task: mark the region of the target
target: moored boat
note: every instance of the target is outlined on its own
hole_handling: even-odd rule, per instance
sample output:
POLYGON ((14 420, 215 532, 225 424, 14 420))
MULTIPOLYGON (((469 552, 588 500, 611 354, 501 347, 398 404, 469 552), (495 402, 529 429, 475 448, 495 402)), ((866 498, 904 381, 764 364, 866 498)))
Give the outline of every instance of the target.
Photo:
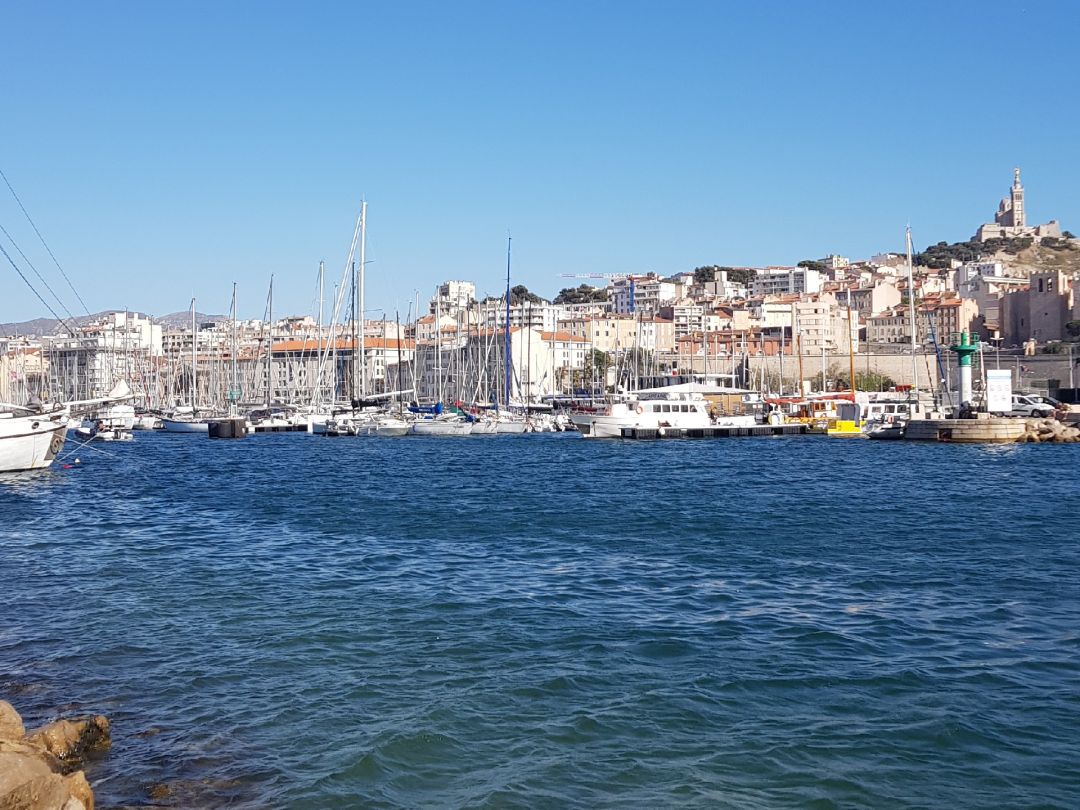
POLYGON ((0 411, 0 472, 22 471, 47 467, 62 450, 65 442, 70 411, 67 406, 59 404, 45 405, 34 408, 3 404, 0 411))

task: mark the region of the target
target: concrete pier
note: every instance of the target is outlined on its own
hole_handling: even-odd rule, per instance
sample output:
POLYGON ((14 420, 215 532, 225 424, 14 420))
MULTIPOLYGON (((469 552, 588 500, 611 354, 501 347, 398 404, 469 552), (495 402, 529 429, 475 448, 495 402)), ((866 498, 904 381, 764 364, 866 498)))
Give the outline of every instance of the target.
POLYGON ((1025 435, 1025 424, 1023 419, 992 417, 975 419, 938 419, 912 420, 907 424, 904 437, 906 440, 963 443, 1015 443, 1025 435))

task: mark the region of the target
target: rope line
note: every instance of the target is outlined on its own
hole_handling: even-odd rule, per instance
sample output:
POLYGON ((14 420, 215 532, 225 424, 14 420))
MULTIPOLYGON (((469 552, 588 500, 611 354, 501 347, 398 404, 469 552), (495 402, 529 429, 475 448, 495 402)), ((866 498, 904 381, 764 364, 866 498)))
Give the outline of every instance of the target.
POLYGON ((74 320, 75 316, 70 311, 48 283, 46 279, 42 276, 33 263, 26 255, 15 240, 2 224, 0 224, 0 230, 7 238, 26 263, 64 311, 65 311, 70 319, 74 320))
POLYGON ((70 288, 86 312, 87 316, 91 314, 88 308, 57 259, 53 252, 21 201, 4 172, 0 168, 0 178, 2 178, 28 221, 32 227, 70 288))

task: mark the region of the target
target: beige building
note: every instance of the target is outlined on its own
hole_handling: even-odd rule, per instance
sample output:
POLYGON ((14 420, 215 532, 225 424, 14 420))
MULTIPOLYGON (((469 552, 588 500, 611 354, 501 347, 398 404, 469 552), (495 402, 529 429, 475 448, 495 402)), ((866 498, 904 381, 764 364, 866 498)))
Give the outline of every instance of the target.
POLYGON ((1029 275, 1027 288, 1015 290, 1002 297, 1001 322, 1002 336, 1006 345, 1018 345, 1031 339, 1039 343, 1063 339, 1066 335, 1065 324, 1072 319, 1075 303, 1073 278, 1059 271, 1045 271, 1029 275))
POLYGON ((563 319, 559 322, 558 329, 585 340, 595 349, 609 353, 639 346, 646 351, 661 352, 673 350, 675 343, 674 322, 658 316, 639 317, 611 315, 563 319))

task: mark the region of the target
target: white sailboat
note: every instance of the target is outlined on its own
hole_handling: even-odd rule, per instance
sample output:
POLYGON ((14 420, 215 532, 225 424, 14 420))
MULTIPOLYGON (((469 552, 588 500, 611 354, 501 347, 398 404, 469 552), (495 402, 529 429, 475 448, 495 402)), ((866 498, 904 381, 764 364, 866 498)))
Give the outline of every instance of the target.
POLYGON ((191 402, 188 409, 178 409, 169 417, 162 417, 162 427, 166 432, 175 433, 192 433, 209 434, 209 423, 205 418, 200 418, 197 408, 197 342, 198 333, 196 319, 196 303, 193 297, 191 304, 192 339, 191 402))
POLYGON ((34 408, 2 403, 0 407, 0 472, 22 471, 48 467, 61 451, 65 442, 70 411, 69 407, 60 403, 44 404, 34 408))

